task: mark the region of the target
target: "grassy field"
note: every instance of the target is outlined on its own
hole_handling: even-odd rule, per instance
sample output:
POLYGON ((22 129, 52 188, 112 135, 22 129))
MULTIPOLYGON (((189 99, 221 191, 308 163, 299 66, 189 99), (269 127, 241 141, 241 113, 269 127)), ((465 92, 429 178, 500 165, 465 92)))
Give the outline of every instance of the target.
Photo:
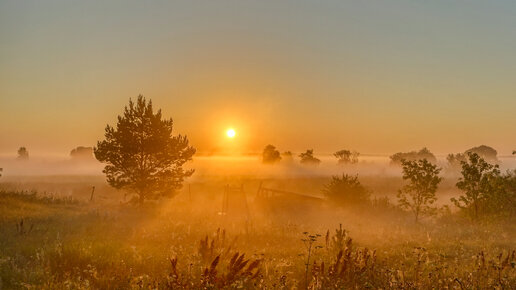
MULTIPOLYGON (((150 202, 141 207, 122 202, 122 195, 100 190, 94 202, 89 202, 89 186, 84 185, 84 180, 76 180, 69 189, 82 184, 82 189, 76 189, 72 195, 39 194, 15 190, 12 183, 0 195, 0 288, 9 289, 81 289, 218 288, 247 288, 332 289, 352 288, 415 289, 442 288, 461 289, 516 288, 516 225, 510 221, 473 224, 459 215, 444 211, 436 218, 415 225, 411 216, 380 203, 372 207, 349 210, 336 209, 327 204, 311 205, 293 210, 287 208, 282 216, 271 212, 248 196, 249 215, 235 214, 220 215, 223 185, 227 180, 193 184, 193 196, 186 190, 174 199, 150 202)), ((298 188, 317 188, 322 181, 317 179, 294 182, 298 188)), ((291 182, 268 182, 274 186, 288 188, 291 182)), ((250 181, 246 191, 252 193, 259 183, 250 181)), ((376 184, 380 187, 391 182, 377 179, 376 184)))

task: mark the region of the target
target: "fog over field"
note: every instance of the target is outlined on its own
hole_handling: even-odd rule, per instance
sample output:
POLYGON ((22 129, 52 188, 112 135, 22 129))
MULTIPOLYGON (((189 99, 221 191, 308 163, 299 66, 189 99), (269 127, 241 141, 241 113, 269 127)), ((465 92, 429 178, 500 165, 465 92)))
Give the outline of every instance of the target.
MULTIPOLYGON (((193 178, 200 178, 204 176, 231 175, 240 175, 260 177, 273 176, 277 177, 300 176, 329 176, 342 173, 344 168, 345 173, 365 175, 400 175, 401 171, 399 167, 389 165, 390 160, 388 155, 382 156, 377 155, 367 156, 359 156, 359 164, 348 165, 344 167, 338 164, 336 158, 332 155, 317 155, 322 162, 316 167, 308 167, 300 165, 298 157, 291 161, 283 161, 273 166, 261 163, 261 155, 248 155, 246 156, 195 156, 193 161, 187 165, 195 169, 196 173, 193 178)), ((40 156, 32 157, 27 161, 20 162, 14 157, 2 155, 0 162, 4 168, 4 176, 40 176, 63 175, 102 175, 103 164, 95 160, 72 160, 67 156, 40 156)), ((501 171, 516 167, 516 156, 499 156, 501 171)), ((446 156, 437 156, 438 164, 443 167, 447 167, 446 156)))
MULTIPOLYGON (((372 195, 378 197, 387 197, 394 201, 397 191, 403 184, 401 177, 401 167, 391 165, 389 156, 360 156, 358 164, 339 165, 333 155, 325 155, 317 156, 322 162, 317 166, 302 166, 297 157, 293 160, 284 160, 275 165, 263 164, 259 155, 249 155, 245 156, 198 156, 185 167, 195 169, 194 175, 188 179, 179 194, 185 195, 194 188, 194 195, 200 184, 214 183, 209 190, 221 195, 226 184, 245 186, 248 198, 253 199, 259 184, 281 190, 285 190, 307 195, 322 196, 322 190, 331 177, 342 174, 357 175, 364 185, 368 187, 372 195)), ((92 186, 97 186, 97 193, 102 187, 106 194, 113 192, 105 181, 102 171, 103 165, 94 159, 88 160, 72 160, 68 157, 36 157, 21 162, 13 158, 1 157, 0 161, 4 168, 2 180, 4 187, 41 191, 50 191, 54 194, 62 196, 70 196, 75 194, 87 198, 92 186)), ((445 171, 443 175, 443 184, 438 190, 438 204, 442 205, 446 204, 451 205, 450 198, 459 194, 459 190, 455 187, 458 177, 457 173, 451 173, 445 171)), ((505 171, 516 167, 516 158, 512 156, 499 157, 500 170, 505 171)), ((437 162, 443 169, 448 166, 445 157, 438 157, 437 162)))

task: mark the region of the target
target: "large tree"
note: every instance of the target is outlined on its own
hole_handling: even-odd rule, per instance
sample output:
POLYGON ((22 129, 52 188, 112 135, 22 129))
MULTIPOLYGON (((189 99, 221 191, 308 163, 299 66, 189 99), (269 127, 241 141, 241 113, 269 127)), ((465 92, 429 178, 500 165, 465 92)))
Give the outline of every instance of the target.
POLYGON ((434 213, 435 209, 432 205, 437 199, 435 194, 439 183, 442 179, 438 175, 441 170, 442 169, 431 163, 427 159, 415 160, 402 160, 403 175, 403 179, 409 181, 398 193, 397 197, 400 207, 411 211, 414 215, 416 223, 422 215, 430 215, 434 213))
POLYGON ((105 140, 99 141, 94 149, 95 157, 106 165, 103 171, 106 175, 108 183, 115 188, 127 190, 138 195, 139 202, 143 203, 145 199, 153 199, 163 196, 173 196, 180 189, 185 178, 191 176, 195 170, 183 170, 183 165, 192 158, 195 152, 194 148, 190 146, 186 136, 172 135, 173 123, 172 119, 162 119, 161 109, 154 113, 151 100, 147 101, 143 96, 139 94, 136 103, 129 99, 129 105, 125 107, 123 116, 118 116, 118 121, 116 127, 107 125, 105 129, 105 140))

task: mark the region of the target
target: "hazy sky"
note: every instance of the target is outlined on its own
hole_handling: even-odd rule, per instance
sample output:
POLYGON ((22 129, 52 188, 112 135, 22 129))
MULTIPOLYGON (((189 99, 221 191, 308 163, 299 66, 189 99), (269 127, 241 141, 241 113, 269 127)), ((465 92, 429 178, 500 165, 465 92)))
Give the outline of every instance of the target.
POLYGON ((166 116, 175 118, 176 132, 187 134, 201 153, 223 150, 258 151, 270 142, 283 150, 299 151, 310 147, 323 154, 344 148, 355 149, 361 152, 385 154, 427 147, 435 153, 459 152, 476 145, 487 144, 506 154, 516 147, 516 1, 456 0, 356 1, 73 1, 0 1, 0 154, 14 154, 22 144, 35 154, 66 154, 77 145, 94 145, 101 136, 107 123, 113 124, 129 98, 142 94, 153 100, 166 116), (232 142, 224 137, 224 129, 234 126, 238 135, 232 142))

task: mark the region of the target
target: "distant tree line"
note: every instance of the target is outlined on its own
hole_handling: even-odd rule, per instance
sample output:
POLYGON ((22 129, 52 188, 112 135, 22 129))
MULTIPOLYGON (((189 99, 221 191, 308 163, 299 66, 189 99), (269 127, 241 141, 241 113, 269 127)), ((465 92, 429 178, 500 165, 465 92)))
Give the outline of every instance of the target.
MULTIPOLYGON (((275 146, 270 144, 266 145, 262 153, 262 162, 265 164, 273 164, 281 161, 282 159, 288 162, 293 162, 293 153, 290 151, 280 153, 275 146)), ((360 154, 356 151, 347 150, 343 149, 343 150, 338 151, 333 154, 337 160, 337 164, 351 164, 358 163, 358 158, 360 154)), ((300 163, 304 165, 317 165, 321 163, 321 160, 314 156, 314 149, 307 149, 306 151, 299 154, 298 156, 300 159, 300 163)))

